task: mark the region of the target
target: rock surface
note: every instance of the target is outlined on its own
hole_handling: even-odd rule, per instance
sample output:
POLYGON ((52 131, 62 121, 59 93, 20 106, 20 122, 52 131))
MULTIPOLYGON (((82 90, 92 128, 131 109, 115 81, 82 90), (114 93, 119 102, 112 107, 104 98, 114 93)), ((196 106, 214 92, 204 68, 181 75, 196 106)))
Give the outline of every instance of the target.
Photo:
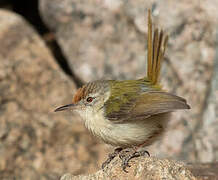
POLYGON ((54 109, 59 106, 71 102, 72 95, 75 90, 75 85, 62 72, 44 43, 30 25, 17 15, 7 11, 0 10, 0 40, 1 44, 0 53, 0 145, 0 179, 38 179, 56 179, 67 170, 77 174, 88 172, 93 172, 97 169, 99 160, 102 161, 103 151, 105 150, 104 146, 98 144, 87 132, 77 116, 70 113, 53 113, 54 109))
POLYGON ((184 165, 184 164, 165 159, 149 158, 140 157, 140 158, 135 159, 130 162, 131 167, 129 168, 128 169, 128 173, 124 172, 120 166, 121 162, 119 158, 117 158, 110 163, 104 170, 99 171, 94 174, 88 175, 84 175, 74 176, 71 174, 66 174, 61 177, 61 180, 98 180, 96 179, 103 180, 109 180, 113 179, 113 180, 117 179, 122 180, 142 180, 146 179, 153 180, 165 180, 163 179, 172 180, 194 180, 196 179, 192 174, 184 165))
MULTIPOLYGON (((170 36, 166 58, 163 64, 162 75, 162 79, 164 87, 171 92, 186 98, 192 109, 186 112, 182 111, 174 113, 168 131, 162 141, 155 144, 148 150, 154 155, 164 157, 168 156, 182 160, 195 161, 209 161, 216 160, 218 156, 212 141, 206 141, 201 143, 206 134, 208 139, 213 139, 214 135, 208 132, 218 133, 215 126, 206 127, 201 121, 210 121, 209 116, 205 116, 204 120, 202 120, 208 96, 209 89, 212 76, 212 68, 215 55, 215 32, 218 22, 218 14, 215 8, 218 5, 216 0, 209 1, 205 2, 196 0, 191 1, 183 0, 179 2, 169 0, 163 1, 153 0, 149 1, 141 0, 128 0, 124 1, 118 0, 104 0, 82 1, 66 0, 58 1, 40 0, 40 9, 43 19, 51 29, 55 32, 55 36, 69 61, 71 68, 79 78, 86 82, 93 80, 104 78, 129 79, 145 76, 146 40, 147 29, 146 24, 147 13, 146 9, 152 7, 153 22, 159 27, 162 27, 170 36), (206 143, 208 148, 201 148, 206 143), (205 129, 204 134, 201 130, 205 129)), ((214 121, 218 122, 217 115, 214 121)))
MULTIPOLYGON (((200 124, 202 128, 198 128, 195 133, 197 137, 196 145, 198 149, 202 149, 202 151, 197 151, 197 155, 200 161, 205 162, 209 162, 215 160, 217 160, 218 154, 217 150, 218 148, 217 140, 218 138, 218 86, 218 43, 216 43, 216 48, 215 46, 216 53, 215 60, 213 68, 213 77, 208 87, 209 88, 207 98, 205 104, 205 109, 200 120, 201 120, 201 124, 200 124)), ((216 42, 218 42, 218 32, 217 30, 216 37, 216 42)), ((216 30, 218 28, 218 24, 217 26, 216 30)))

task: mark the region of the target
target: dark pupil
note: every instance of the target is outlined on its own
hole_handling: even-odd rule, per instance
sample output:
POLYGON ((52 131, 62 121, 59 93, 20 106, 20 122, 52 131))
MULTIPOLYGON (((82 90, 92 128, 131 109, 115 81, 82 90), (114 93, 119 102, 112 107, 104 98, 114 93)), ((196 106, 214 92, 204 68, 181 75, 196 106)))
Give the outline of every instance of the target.
POLYGON ((88 97, 87 100, 87 102, 92 102, 93 98, 92 97, 88 97))

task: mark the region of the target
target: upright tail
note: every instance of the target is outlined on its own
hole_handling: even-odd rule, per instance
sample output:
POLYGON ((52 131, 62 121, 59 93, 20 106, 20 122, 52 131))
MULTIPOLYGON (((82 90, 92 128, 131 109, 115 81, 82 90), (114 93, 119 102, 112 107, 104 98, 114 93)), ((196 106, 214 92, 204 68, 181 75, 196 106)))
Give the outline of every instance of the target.
POLYGON ((157 84, 159 80, 159 76, 161 67, 161 63, 164 55, 168 39, 168 36, 164 34, 162 30, 159 31, 158 28, 155 29, 153 35, 153 40, 152 37, 152 27, 151 12, 149 8, 148 13, 148 34, 147 51, 148 49, 147 58, 147 76, 148 80, 150 80, 152 84, 157 84))

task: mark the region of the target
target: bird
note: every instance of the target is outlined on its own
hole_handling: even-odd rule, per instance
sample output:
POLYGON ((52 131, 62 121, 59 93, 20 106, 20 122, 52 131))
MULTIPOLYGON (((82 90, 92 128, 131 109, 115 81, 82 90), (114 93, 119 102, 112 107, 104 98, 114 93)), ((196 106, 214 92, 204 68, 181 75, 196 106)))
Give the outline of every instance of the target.
POLYGON ((145 77, 135 80, 97 80, 86 84, 79 88, 74 95, 71 103, 55 109, 55 112, 67 110, 78 112, 82 118, 87 129, 95 136, 107 144, 117 147, 114 151, 102 165, 102 169, 113 160, 112 159, 118 155, 122 160, 122 167, 125 172, 129 172, 125 169, 130 166, 128 163, 130 159, 147 154, 150 155, 144 148, 150 145, 160 138, 166 130, 170 117, 172 111, 184 109, 190 109, 190 107, 185 99, 176 95, 165 91, 159 81, 161 66, 165 52, 168 40, 168 35, 165 35, 163 31, 156 28, 153 30, 150 8, 148 14, 147 60, 147 74, 145 77), (131 152, 130 154, 126 155, 120 152, 131 152))

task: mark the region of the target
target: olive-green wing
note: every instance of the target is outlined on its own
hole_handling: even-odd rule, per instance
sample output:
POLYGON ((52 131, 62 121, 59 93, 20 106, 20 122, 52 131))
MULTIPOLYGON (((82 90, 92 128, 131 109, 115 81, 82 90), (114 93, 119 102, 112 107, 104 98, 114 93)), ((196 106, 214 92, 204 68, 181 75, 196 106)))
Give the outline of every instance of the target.
MULTIPOLYGON (((132 121, 140 120, 144 120, 150 116, 162 113, 171 112, 180 109, 190 109, 190 107, 186 102, 186 100, 182 98, 172 94, 160 91, 153 91, 151 92, 144 92, 140 94, 135 98, 130 100, 127 102, 123 103, 120 107, 115 109, 112 111, 105 114, 108 119, 115 122, 132 121)), ((106 103, 106 109, 107 107, 107 101, 106 103)))

